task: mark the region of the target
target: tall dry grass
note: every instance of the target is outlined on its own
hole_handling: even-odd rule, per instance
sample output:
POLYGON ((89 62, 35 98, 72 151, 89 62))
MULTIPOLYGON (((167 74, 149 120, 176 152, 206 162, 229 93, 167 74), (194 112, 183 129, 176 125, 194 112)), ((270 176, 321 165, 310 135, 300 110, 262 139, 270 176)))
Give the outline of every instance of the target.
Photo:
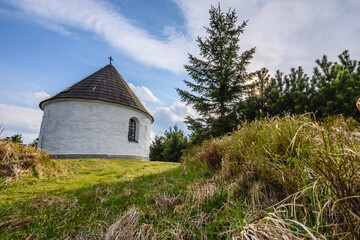
POLYGON ((7 179, 17 178, 22 175, 27 174, 36 175, 34 176, 40 177, 44 174, 50 173, 54 173, 57 168, 55 163, 50 159, 49 155, 44 152, 38 150, 34 147, 24 145, 17 143, 9 142, 11 141, 0 140, 0 177, 7 179))
POLYGON ((293 116, 288 115, 282 118, 276 117, 244 124, 241 129, 219 139, 213 139, 206 142, 201 146, 196 146, 183 155, 182 162, 183 166, 187 167, 191 166, 206 167, 210 169, 223 180, 222 184, 231 196, 232 201, 236 200, 242 202, 241 215, 242 226, 232 231, 236 239, 270 239, 279 236, 289 236, 288 239, 304 238, 315 239, 322 238, 359 239, 360 235, 360 132, 359 123, 352 119, 346 119, 341 116, 326 119, 322 123, 312 120, 311 115, 293 116))

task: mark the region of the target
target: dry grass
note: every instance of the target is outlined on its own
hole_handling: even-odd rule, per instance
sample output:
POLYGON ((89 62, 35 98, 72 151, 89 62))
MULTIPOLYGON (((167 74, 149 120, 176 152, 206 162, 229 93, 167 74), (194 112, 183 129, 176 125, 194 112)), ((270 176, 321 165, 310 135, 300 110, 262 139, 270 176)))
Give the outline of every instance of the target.
POLYGON ((145 224, 139 222, 140 214, 140 210, 135 207, 131 207, 125 212, 121 218, 110 226, 105 234, 105 240, 130 239, 147 240, 156 239, 156 232, 151 224, 145 224))
POLYGON ((165 211, 172 209, 182 201, 182 196, 180 195, 176 196, 167 194, 168 193, 163 193, 161 194, 157 194, 153 197, 155 204, 160 210, 165 211))
POLYGON ((212 177, 211 178, 198 181, 192 184, 188 187, 187 192, 191 194, 187 194, 187 201, 192 204, 190 205, 192 206, 196 206, 203 202, 208 198, 212 198, 215 194, 219 192, 221 182, 222 182, 220 176, 216 175, 212 177))
POLYGON ((17 178, 24 174, 32 174, 40 178, 43 174, 53 172, 57 169, 55 164, 46 153, 40 151, 33 147, 28 146, 3 140, 0 140, 0 177, 6 178, 9 180, 13 178, 17 178))
POLYGON ((6 219, 2 219, 0 222, 0 228, 5 229, 10 229, 13 231, 19 230, 20 229, 24 229, 36 220, 34 219, 28 218, 24 219, 23 217, 16 215, 10 215, 12 216, 8 216, 6 219))
POLYGON ((37 199, 30 204, 29 207, 30 208, 34 210, 37 210, 54 206, 56 207, 56 209, 60 211, 65 209, 67 207, 68 203, 66 203, 66 201, 60 197, 56 196, 51 196, 51 195, 49 196, 45 196, 41 198, 37 199))
MULTIPOLYGON (((360 133, 359 124, 352 119, 345 119, 341 116, 328 119, 321 123, 312 120, 311 116, 307 115, 295 117, 289 115, 283 118, 277 117, 249 123, 245 123, 242 129, 220 139, 213 139, 205 142, 203 146, 196 146, 183 156, 182 161, 183 166, 187 167, 191 166, 206 167, 213 170, 216 176, 222 179, 223 186, 213 191, 214 196, 221 189, 226 191, 232 199, 224 204, 235 201, 232 205, 236 208, 236 201, 241 201, 241 210, 236 210, 240 224, 234 227, 230 223, 229 234, 239 239, 302 239, 335 238, 340 239, 359 238, 360 234, 360 133), (264 216, 257 214, 265 210, 268 213, 264 216)), ((209 192, 194 191, 197 196, 195 200, 207 196, 209 192)))

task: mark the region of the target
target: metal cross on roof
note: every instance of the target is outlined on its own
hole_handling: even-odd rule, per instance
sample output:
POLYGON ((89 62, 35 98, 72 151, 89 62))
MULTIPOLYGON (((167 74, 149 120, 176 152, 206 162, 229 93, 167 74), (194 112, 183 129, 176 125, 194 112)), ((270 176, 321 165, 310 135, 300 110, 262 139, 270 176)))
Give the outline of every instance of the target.
POLYGON ((111 61, 112 63, 113 59, 112 56, 108 57, 109 60, 110 58, 110 66, 112 64, 111 61))

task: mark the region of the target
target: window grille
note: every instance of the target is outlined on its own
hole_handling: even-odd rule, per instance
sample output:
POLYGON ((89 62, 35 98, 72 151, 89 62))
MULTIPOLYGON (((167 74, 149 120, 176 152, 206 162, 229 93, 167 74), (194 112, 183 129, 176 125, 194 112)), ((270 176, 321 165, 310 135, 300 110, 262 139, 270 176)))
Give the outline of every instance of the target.
POLYGON ((136 141, 136 123, 134 119, 130 119, 129 124, 128 140, 131 141, 136 141))

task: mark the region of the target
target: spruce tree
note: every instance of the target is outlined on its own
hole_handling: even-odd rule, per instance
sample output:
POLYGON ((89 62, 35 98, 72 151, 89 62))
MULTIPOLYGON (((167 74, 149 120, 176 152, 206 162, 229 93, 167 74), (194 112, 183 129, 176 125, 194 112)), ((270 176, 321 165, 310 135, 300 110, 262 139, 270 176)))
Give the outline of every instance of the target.
POLYGON ((355 106, 355 104, 360 95, 360 61, 351 59, 348 50, 344 50, 338 57, 340 63, 328 61, 328 60, 325 54, 321 60, 317 58, 316 63, 318 66, 314 68, 314 75, 312 79, 312 84, 314 84, 317 90, 312 99, 312 110, 317 112, 317 117, 322 118, 330 115, 341 114, 359 119, 359 113, 355 106))
POLYGON ((176 124, 173 128, 169 127, 169 131, 165 131, 165 135, 166 139, 164 146, 163 157, 164 155, 164 160, 170 162, 179 162, 182 155, 183 151, 187 148, 188 140, 183 131, 178 129, 177 125, 176 124))
POLYGON ((175 162, 179 162, 182 155, 183 150, 187 148, 188 140, 183 131, 181 130, 175 125, 173 128, 169 127, 169 131, 165 131, 164 136, 156 135, 154 141, 152 141, 150 148, 150 154, 149 156, 151 161, 160 161, 175 162))
POLYGON ((205 137, 222 135, 232 130, 237 125, 236 114, 233 110, 235 105, 239 103, 244 96, 247 88, 246 83, 252 75, 247 72, 247 68, 255 52, 255 48, 239 53, 239 38, 247 24, 245 20, 240 26, 236 26, 237 18, 235 10, 230 10, 225 13, 221 11, 220 4, 216 9, 212 6, 209 11, 210 17, 210 22, 209 27, 205 27, 207 35, 205 38, 198 37, 197 41, 200 52, 200 59, 189 53, 189 64, 184 67, 193 81, 184 80, 184 82, 191 90, 191 92, 184 90, 176 89, 183 102, 194 107, 197 111, 200 117, 196 119, 187 116, 186 122, 194 137, 200 140, 205 137))

